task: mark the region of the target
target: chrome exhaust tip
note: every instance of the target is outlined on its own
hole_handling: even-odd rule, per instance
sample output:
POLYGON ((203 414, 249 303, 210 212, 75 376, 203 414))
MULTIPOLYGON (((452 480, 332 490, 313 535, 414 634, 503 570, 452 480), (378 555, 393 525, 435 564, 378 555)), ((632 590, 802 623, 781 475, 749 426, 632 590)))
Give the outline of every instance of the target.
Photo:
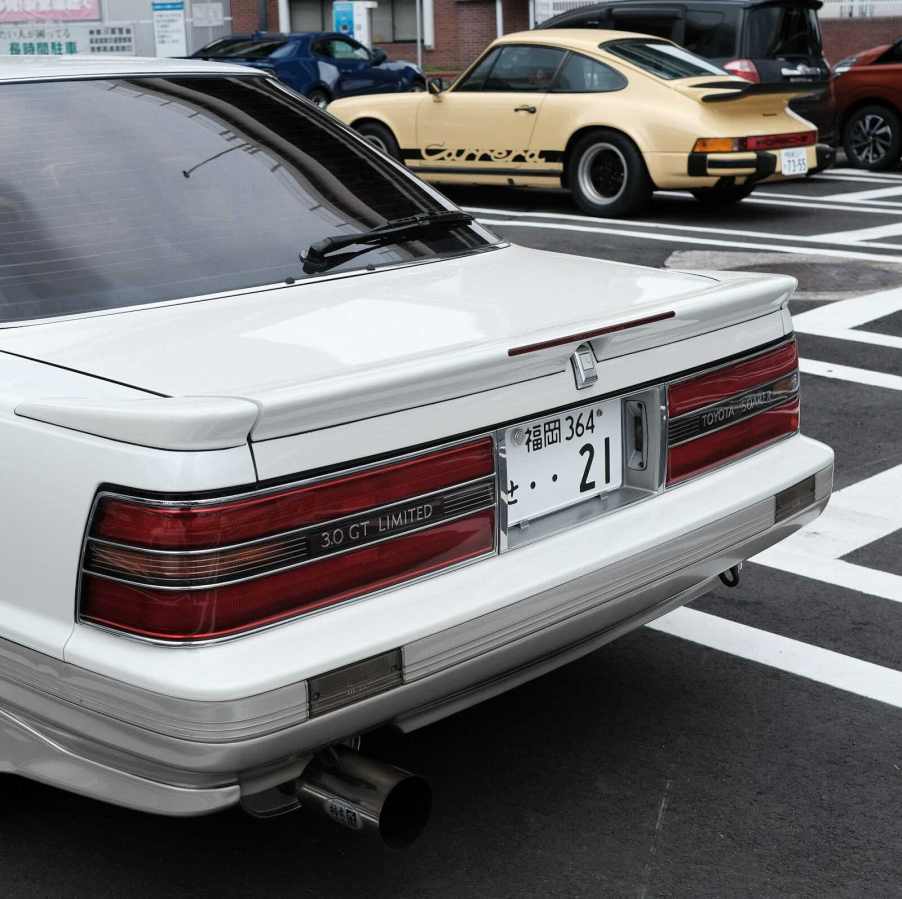
POLYGON ((424 831, 431 812, 432 799, 430 786, 423 778, 391 765, 366 757, 343 745, 335 745, 325 750, 310 762, 297 782, 297 796, 302 808, 312 808, 346 828, 378 836, 387 847, 401 850, 412 844, 424 831))

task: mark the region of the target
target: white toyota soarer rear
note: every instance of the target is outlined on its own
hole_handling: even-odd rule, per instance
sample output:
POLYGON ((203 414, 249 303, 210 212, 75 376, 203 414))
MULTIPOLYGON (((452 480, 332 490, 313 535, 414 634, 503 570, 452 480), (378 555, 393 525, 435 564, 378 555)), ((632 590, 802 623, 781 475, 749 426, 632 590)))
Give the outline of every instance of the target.
POLYGON ((664 272, 507 246, 333 120, 259 73, 182 61, 3 63, 0 120, 11 124, 0 188, 0 468, 1 603, 0 758, 4 769, 126 806, 170 814, 206 813, 240 802, 260 815, 313 803, 349 827, 379 826, 398 844, 410 837, 429 804, 416 782, 358 756, 348 740, 382 724, 413 730, 563 664, 701 594, 724 572, 818 516, 832 490, 832 451, 800 435, 796 345, 786 304, 795 282, 778 276, 664 272))

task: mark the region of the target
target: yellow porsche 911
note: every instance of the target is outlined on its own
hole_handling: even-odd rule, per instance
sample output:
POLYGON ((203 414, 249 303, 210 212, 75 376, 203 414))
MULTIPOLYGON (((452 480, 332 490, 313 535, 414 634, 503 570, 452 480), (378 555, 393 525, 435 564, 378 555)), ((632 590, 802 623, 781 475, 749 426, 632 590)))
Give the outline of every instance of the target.
POLYGON ((828 163, 832 150, 817 143, 817 129, 786 106, 792 97, 818 89, 809 83, 798 86, 756 84, 731 76, 713 64, 668 41, 651 36, 612 31, 578 29, 523 32, 498 39, 447 91, 430 81, 429 93, 375 94, 334 101, 327 109, 380 149, 404 163, 428 181, 450 184, 489 184, 544 188, 565 186, 585 213, 617 217, 639 211, 656 189, 687 189, 705 203, 731 203, 744 198, 763 179, 797 177, 828 163))

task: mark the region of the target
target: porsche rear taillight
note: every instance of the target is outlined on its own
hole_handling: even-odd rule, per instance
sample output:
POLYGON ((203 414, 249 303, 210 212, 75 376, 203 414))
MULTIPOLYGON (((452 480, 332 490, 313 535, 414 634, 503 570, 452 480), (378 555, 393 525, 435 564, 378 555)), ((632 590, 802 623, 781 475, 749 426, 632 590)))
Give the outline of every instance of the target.
POLYGON ((776 348, 668 385, 668 445, 667 484, 671 485, 701 473, 779 438, 796 432, 799 427, 799 387, 798 358, 795 339, 776 348))
POLYGON ((493 442, 487 437, 330 478, 236 497, 207 499, 147 498, 108 493, 98 497, 85 546, 80 595, 80 619, 151 639, 193 641, 237 634, 383 589, 494 552, 496 499, 493 442))

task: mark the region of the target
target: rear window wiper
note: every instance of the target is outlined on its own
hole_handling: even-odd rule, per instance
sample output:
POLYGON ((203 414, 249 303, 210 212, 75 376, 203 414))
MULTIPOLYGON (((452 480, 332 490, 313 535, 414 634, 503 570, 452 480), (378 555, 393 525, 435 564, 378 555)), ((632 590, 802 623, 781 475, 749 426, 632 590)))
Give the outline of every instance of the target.
POLYGON ((472 223, 475 217, 467 213, 455 210, 449 210, 440 212, 416 214, 408 217, 390 220, 384 225, 366 231, 340 235, 328 236, 312 244, 300 256, 304 272, 308 274, 322 273, 338 262, 326 258, 328 254, 347 247, 358 245, 372 245, 377 246, 405 241, 418 234, 436 229, 446 230, 472 223))

